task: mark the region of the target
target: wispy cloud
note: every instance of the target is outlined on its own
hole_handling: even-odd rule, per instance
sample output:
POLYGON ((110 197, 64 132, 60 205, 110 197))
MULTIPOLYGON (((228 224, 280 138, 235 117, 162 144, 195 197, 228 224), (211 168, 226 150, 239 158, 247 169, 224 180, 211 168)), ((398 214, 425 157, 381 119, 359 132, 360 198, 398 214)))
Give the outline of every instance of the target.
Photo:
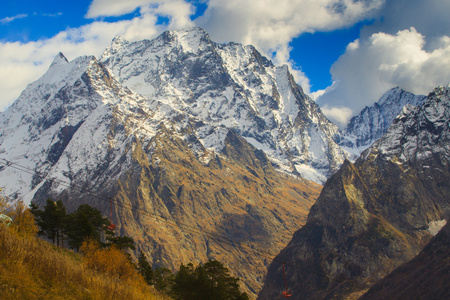
POLYGON ((58 17, 62 15, 64 13, 60 12, 56 12, 58 13, 48 13, 42 14, 42 16, 47 17, 58 17))
POLYGON ((18 15, 10 17, 6 17, 2 19, 0 19, 0 23, 2 24, 6 24, 11 22, 17 19, 20 19, 28 17, 28 14, 18 14, 18 15))

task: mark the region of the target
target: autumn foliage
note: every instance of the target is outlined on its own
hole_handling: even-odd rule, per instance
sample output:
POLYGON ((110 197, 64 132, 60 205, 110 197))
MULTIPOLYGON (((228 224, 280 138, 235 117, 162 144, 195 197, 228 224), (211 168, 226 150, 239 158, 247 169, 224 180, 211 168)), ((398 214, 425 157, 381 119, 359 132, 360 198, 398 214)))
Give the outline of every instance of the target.
MULTIPOLYGON (((85 237, 77 253, 59 246, 63 245, 65 212, 63 205, 49 200, 45 211, 41 211, 36 207, 26 208, 20 200, 12 207, 0 195, 0 212, 8 217, 8 222, 0 221, 0 299, 169 299, 167 294, 176 299, 205 299, 248 300, 248 296, 239 290, 238 279, 230 276, 227 268, 217 261, 210 261, 195 268, 192 264, 182 265, 176 274, 165 268, 156 268, 154 271, 142 252, 137 266, 132 262, 131 257, 124 249, 134 249, 134 241, 128 237, 116 237, 110 231, 106 236, 107 243, 100 241, 100 237, 90 231, 79 235, 85 237), (44 235, 56 245, 36 237, 38 233, 44 235), (35 215, 39 223, 39 228, 35 221, 35 215), (52 217, 46 219, 46 213, 52 217)), ((101 222, 94 226, 94 233, 101 228, 103 224, 101 215, 96 217, 96 211, 86 205, 77 210, 83 216, 88 215, 93 219, 97 219, 101 222)))
POLYGON ((96 242, 88 239, 83 245, 84 256, 56 246, 36 237, 39 229, 35 222, 34 214, 19 200, 12 207, 7 199, 0 195, 0 212, 13 220, 12 222, 6 222, 0 221, 0 299, 162 299, 167 299, 167 297, 157 295, 154 289, 147 285, 125 253, 112 245, 108 248, 102 250, 96 242))
POLYGON ((7 227, 0 222, 0 299, 167 299, 162 296, 156 295, 154 290, 146 284, 141 284, 143 280, 139 275, 132 271, 119 250, 107 249, 93 251, 94 256, 84 258, 80 255, 71 251, 59 248, 45 241, 30 235, 23 235, 12 226, 7 227))
POLYGON ((135 266, 124 252, 114 246, 107 248, 101 248, 99 243, 92 239, 86 239, 83 243, 80 249, 84 257, 85 264, 90 268, 96 271, 107 274, 113 277, 122 280, 128 283, 126 284, 138 286, 146 284, 142 276, 140 275, 135 266))

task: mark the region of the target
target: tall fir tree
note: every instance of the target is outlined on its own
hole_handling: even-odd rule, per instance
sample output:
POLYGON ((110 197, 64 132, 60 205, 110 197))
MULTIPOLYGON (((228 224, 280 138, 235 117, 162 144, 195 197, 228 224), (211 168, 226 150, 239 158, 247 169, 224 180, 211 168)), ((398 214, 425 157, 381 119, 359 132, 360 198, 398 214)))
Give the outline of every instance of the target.
POLYGON ((66 227, 65 231, 67 235, 69 241, 69 245, 74 248, 78 251, 83 241, 87 238, 94 240, 100 243, 102 236, 102 232, 105 226, 109 223, 108 219, 102 216, 101 212, 97 209, 87 204, 83 204, 78 207, 76 211, 68 215, 66 227))
POLYGON ((147 283, 147 284, 152 285, 154 284, 154 278, 153 271, 152 267, 147 260, 147 259, 144 253, 142 252, 141 251, 138 261, 138 269, 140 273, 144 278, 147 283))
POLYGON ((30 204, 31 211, 34 215, 37 223, 40 228, 38 234, 46 237, 58 246, 63 246, 64 242, 64 232, 67 219, 67 215, 65 206, 61 200, 54 201, 48 198, 44 207, 44 210, 40 210, 34 202, 30 204))

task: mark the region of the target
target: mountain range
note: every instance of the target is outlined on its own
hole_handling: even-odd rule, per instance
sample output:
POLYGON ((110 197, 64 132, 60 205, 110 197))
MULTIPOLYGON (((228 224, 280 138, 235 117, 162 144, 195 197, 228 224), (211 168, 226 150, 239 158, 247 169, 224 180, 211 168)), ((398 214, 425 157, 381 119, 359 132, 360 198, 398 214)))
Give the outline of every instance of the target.
MULTIPOLYGON (((227 263, 235 276, 240 276, 249 294, 255 294, 260 287, 268 260, 253 253, 251 249, 265 249, 274 254, 287 244, 292 233, 303 225, 310 207, 318 196, 320 185, 288 174, 297 173, 286 167, 286 173, 275 170, 283 164, 269 159, 269 153, 256 148, 248 141, 258 144, 254 124, 266 129, 266 124, 251 106, 251 92, 238 85, 225 70, 217 47, 200 28, 177 32, 168 32, 154 40, 118 45, 124 39, 116 38, 100 60, 92 56, 79 57, 69 62, 61 53, 57 56, 44 76, 28 86, 13 105, 0 116, 0 154, 3 164, 0 171, 0 179, 10 200, 22 199, 44 205, 46 198, 61 199, 69 210, 73 210, 82 203, 93 205, 112 217, 120 233, 134 237, 139 251, 143 251, 154 265, 177 269, 181 263, 201 263, 213 258, 227 263), (174 58, 173 62, 186 58, 186 69, 177 70, 186 80, 186 90, 173 91, 166 79, 166 70, 161 66, 162 85, 155 97, 145 96, 126 87, 107 65, 113 50, 132 51, 140 44, 150 46, 148 52, 171 58, 171 51, 177 51, 181 58, 174 58), (220 104, 227 115, 204 108, 220 104), (244 138, 241 131, 255 132, 254 138, 244 138), (217 82, 219 77, 230 83, 226 88, 217 82), (197 53, 187 46, 196 42, 197 53), (222 124, 214 121, 222 116, 222 124), (215 67, 219 70, 217 76, 213 74, 215 67), (211 68, 200 71, 198 66, 211 68)), ((270 93, 279 95, 279 107, 300 105, 301 101, 320 112, 317 106, 303 94, 285 68, 276 68, 258 54, 255 49, 232 44, 248 52, 249 75, 261 73, 269 79, 263 68, 280 73, 279 83, 286 89, 281 92, 271 86, 270 93)), ((288 135, 294 139, 293 124, 289 120, 274 132, 290 130, 288 135)), ((274 114, 272 119, 293 117, 284 113, 274 114)), ((310 120, 304 120, 307 128, 317 126, 310 120)), ((124 62, 128 56, 119 54, 117 61, 124 62)), ((147 53, 142 50, 131 62, 147 53)), ((334 128, 333 124, 320 115, 327 124, 334 128)), ((174 84, 178 75, 170 75, 174 84)), ((269 109, 261 103, 260 110, 269 109)))
MULTIPOLYGON (((397 201, 409 201, 426 190, 429 202, 445 190, 448 170, 439 166, 448 162, 447 139, 441 137, 439 124, 449 124, 436 114, 435 119, 423 125, 428 115, 416 125, 409 118, 423 110, 425 97, 413 95, 398 88, 389 91, 374 106, 366 108, 342 131, 325 117, 318 106, 295 81, 287 66, 276 66, 253 47, 234 43, 221 44, 213 42, 205 30, 195 27, 183 30, 165 32, 154 39, 131 42, 117 36, 100 58, 84 55, 69 62, 61 52, 43 76, 28 86, 11 106, 0 115, 0 182, 10 200, 24 199, 26 203, 33 201, 42 206, 47 198, 62 199, 70 212, 84 202, 97 207, 116 224, 118 233, 134 237, 138 251, 144 252, 153 265, 177 269, 181 263, 199 263, 214 259, 225 262, 234 276, 240 277, 245 291, 254 297, 260 291, 267 268, 277 253, 288 253, 301 233, 310 228, 319 241, 324 239, 314 228, 330 223, 334 235, 343 234, 345 239, 367 237, 368 246, 373 244, 371 233, 404 226, 424 228, 444 215, 439 203, 434 210, 417 208, 418 219, 395 203, 392 209, 387 203, 364 205, 383 195, 394 195, 412 187, 413 191, 397 201), (378 138, 382 138, 353 163, 360 152, 378 138), (343 191, 355 193, 350 203, 341 197, 343 191), (354 213, 342 231, 339 226, 349 212, 354 213), (425 184, 428 174, 437 180, 425 184), (419 223, 405 226, 411 217, 419 223), (440 153, 432 143, 441 142, 440 153), (431 129, 434 135, 419 134, 431 129), (354 178, 362 178, 358 184, 351 183, 354 178), (331 195, 340 195, 332 201, 327 199, 331 195), (395 124, 383 135, 392 120, 395 124), (401 124, 409 120, 408 130, 401 124), (429 168, 417 169, 426 162, 429 168), (363 226, 355 221, 364 218, 363 226), (435 168, 443 169, 443 173, 435 172, 435 168)), ((388 267, 380 267, 388 260, 374 260, 373 264, 385 274, 395 265, 412 257, 430 237, 428 233, 411 230, 393 249, 383 250, 384 245, 378 245, 382 253, 400 247, 404 253, 388 267)), ((332 254, 328 261, 337 268, 328 275, 334 278, 343 268, 339 264, 347 254, 332 254)), ((273 275, 273 269, 281 267, 272 262, 261 297, 268 294, 268 282, 279 282, 279 275, 273 275)), ((427 104, 433 99, 446 99, 447 88, 441 88, 428 97, 427 104)), ((358 270, 358 263, 354 263, 357 276, 365 284, 375 282, 362 276, 372 270, 358 270)), ((341 294, 340 285, 324 284, 341 294)), ((308 251, 322 253, 311 246, 308 251)))

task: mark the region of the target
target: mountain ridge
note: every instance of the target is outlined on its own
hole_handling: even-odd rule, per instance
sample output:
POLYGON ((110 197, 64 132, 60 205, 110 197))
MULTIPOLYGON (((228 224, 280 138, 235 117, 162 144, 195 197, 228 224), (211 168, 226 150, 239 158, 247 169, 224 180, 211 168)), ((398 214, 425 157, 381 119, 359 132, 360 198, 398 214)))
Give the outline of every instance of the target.
POLYGON ((264 150, 280 170, 320 182, 336 170, 346 155, 333 140, 334 136, 338 134, 338 128, 326 119, 318 107, 302 90, 295 82, 286 66, 276 67, 252 46, 244 46, 235 43, 219 44, 212 42, 204 29, 192 28, 178 32, 167 32, 152 41, 126 42, 122 39, 108 48, 100 59, 124 85, 145 96, 170 106, 174 111, 160 111, 170 118, 174 115, 186 114, 202 121, 205 125, 198 129, 199 138, 206 148, 221 149, 223 140, 218 139, 218 132, 209 133, 218 126, 231 127, 256 147, 264 150), (197 51, 192 51, 192 45, 183 38, 193 35, 197 51), (188 48, 187 53, 183 47, 188 48))
POLYGON ((278 261, 285 261, 291 266, 295 266, 295 270, 287 269, 286 276, 288 285, 298 299, 351 298, 359 297, 372 285, 399 265, 408 261, 419 253, 432 236, 430 228, 436 221, 447 220, 450 216, 449 180, 450 176, 450 154, 447 146, 450 142, 450 87, 439 87, 427 96, 427 100, 419 107, 407 107, 394 121, 384 136, 363 152, 355 162, 345 161, 340 170, 328 179, 318 199, 311 208, 307 223, 295 233, 287 247, 283 249, 268 269, 268 274, 258 299, 273 299, 285 288, 279 277, 282 267, 278 261))
POLYGON ((402 111, 405 105, 410 105, 417 106, 425 102, 426 96, 419 95, 415 95, 398 87, 394 87, 388 91, 376 102, 371 106, 367 106, 357 115, 351 118, 346 127, 342 133, 342 138, 339 142, 340 145, 350 152, 358 155, 367 148, 371 146, 374 142, 383 136, 393 121, 402 111))
MULTIPOLYGON (((40 79, 30 84, 13 105, 0 116, 0 158, 7 163, 0 167, 0 179, 12 201, 21 197, 27 202, 34 201, 42 205, 47 198, 62 199, 69 211, 84 202, 99 208, 106 216, 111 214, 118 233, 134 237, 138 251, 143 251, 155 266, 163 266, 175 269, 181 263, 204 262, 211 258, 227 262, 233 275, 241 278, 246 292, 255 296, 260 289, 268 261, 250 249, 264 249, 271 253, 278 253, 288 244, 292 234, 306 222, 307 213, 319 195, 321 186, 306 179, 322 182, 344 164, 350 176, 361 176, 346 159, 349 155, 335 143, 340 133, 295 81, 287 66, 276 66, 253 47, 234 43, 222 44, 214 43, 202 28, 166 32, 154 39, 131 42, 117 36, 99 60, 92 56, 83 56, 68 62, 61 53, 57 55, 46 74, 40 79), (228 243, 216 242, 216 236, 225 238, 228 243)), ((383 219, 368 217, 363 228, 390 228, 383 219)), ((355 197, 352 208, 361 205, 355 197)), ((318 206, 312 206, 318 216, 318 206)))

